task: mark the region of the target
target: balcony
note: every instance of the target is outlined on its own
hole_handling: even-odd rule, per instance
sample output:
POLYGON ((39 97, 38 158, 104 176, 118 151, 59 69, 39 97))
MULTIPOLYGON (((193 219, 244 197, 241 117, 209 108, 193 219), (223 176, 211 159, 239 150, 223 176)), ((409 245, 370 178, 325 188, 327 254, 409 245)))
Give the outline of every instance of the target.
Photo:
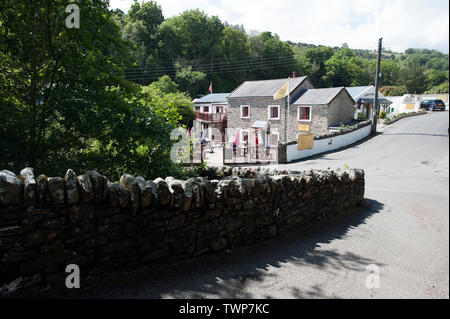
POLYGON ((226 122, 227 118, 227 113, 207 113, 195 112, 196 118, 198 120, 211 123, 219 123, 226 122))

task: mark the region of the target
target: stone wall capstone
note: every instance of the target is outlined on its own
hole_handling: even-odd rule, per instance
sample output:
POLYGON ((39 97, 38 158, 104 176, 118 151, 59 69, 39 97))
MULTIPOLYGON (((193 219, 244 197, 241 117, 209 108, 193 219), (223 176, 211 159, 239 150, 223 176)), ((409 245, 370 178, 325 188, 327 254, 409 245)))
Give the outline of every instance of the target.
POLYGON ((32 168, 23 169, 19 175, 6 170, 0 171, 0 295, 12 281, 23 287, 39 283, 54 282, 64 284, 66 275, 65 268, 67 264, 76 264, 80 267, 82 276, 89 276, 114 270, 190 257, 265 240, 288 233, 311 221, 334 216, 361 203, 364 196, 364 171, 358 169, 330 171, 318 171, 312 170, 303 172, 265 168, 222 168, 208 168, 204 177, 197 177, 186 180, 177 180, 171 177, 150 181, 127 174, 123 175, 119 184, 112 183, 104 176, 93 170, 79 176, 69 169, 63 178, 39 175, 36 179, 32 168))

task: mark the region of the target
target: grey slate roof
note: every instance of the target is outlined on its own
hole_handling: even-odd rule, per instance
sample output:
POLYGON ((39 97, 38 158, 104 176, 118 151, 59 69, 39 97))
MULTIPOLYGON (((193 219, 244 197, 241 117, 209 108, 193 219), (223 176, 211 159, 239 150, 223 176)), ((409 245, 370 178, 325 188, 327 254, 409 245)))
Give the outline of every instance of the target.
POLYGON ((193 103, 227 103, 227 99, 226 97, 230 94, 228 93, 212 93, 214 94, 209 94, 204 96, 200 98, 197 98, 193 100, 193 103))
POLYGON ((302 105, 326 105, 330 103, 341 91, 346 89, 343 87, 338 87, 336 88, 329 88, 309 89, 295 101, 291 104, 302 105))
MULTIPOLYGON (((282 79, 265 80, 255 81, 245 81, 228 96, 229 98, 244 97, 272 97, 282 86, 286 84, 288 80, 286 77, 282 79)), ((304 77, 291 78, 289 82, 290 93, 307 78, 307 76, 302 76, 304 77)))

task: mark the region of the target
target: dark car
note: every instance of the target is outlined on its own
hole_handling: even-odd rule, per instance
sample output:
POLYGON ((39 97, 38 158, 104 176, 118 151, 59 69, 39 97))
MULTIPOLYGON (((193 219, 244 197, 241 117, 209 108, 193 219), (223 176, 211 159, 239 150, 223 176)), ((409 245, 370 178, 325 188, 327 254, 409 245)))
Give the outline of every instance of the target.
POLYGON ((442 100, 438 99, 432 99, 428 100, 424 100, 421 104, 420 107, 429 111, 441 110, 441 111, 445 110, 446 107, 444 102, 442 100))

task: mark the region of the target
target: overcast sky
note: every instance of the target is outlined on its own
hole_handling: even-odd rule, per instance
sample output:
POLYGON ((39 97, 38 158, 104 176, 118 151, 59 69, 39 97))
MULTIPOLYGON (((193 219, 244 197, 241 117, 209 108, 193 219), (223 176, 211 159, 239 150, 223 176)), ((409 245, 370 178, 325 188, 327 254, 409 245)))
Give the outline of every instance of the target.
MULTIPOLYGON (((347 43, 350 48, 376 49, 378 39, 383 36, 383 46, 394 51, 401 52, 408 48, 422 48, 437 49, 445 53, 449 52, 449 4, 447 0, 292 0, 156 0, 161 5, 165 19, 179 14, 186 10, 199 8, 209 15, 217 15, 222 21, 226 21, 232 24, 243 24, 247 31, 270 31, 279 35, 281 40, 333 46, 339 46, 343 43, 347 43)), ((126 13, 134 0, 110 0, 111 8, 119 8, 126 13)))

